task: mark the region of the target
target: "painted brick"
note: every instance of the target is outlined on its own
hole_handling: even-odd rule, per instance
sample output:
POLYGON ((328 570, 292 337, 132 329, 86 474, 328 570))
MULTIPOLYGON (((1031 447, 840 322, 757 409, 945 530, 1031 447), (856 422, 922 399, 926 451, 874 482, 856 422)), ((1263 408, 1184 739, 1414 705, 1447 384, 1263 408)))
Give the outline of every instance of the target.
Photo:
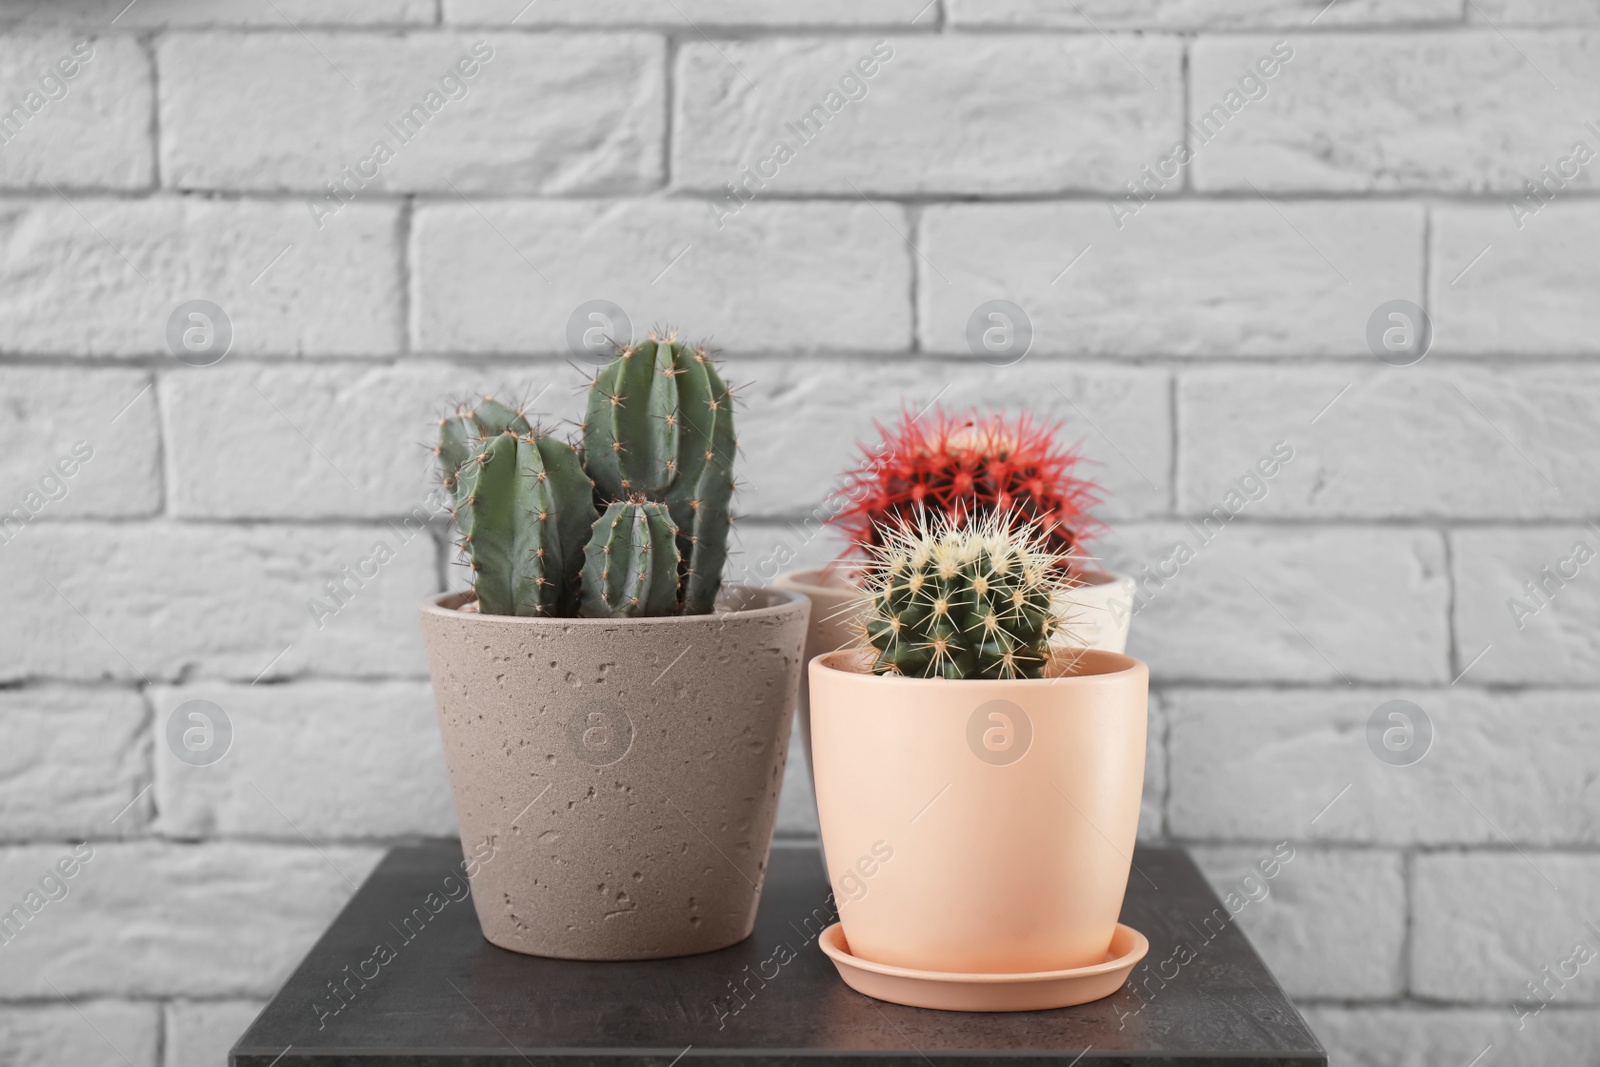
POLYGON ((342 839, 420 835, 454 836, 456 825, 430 688, 426 682, 314 682, 268 686, 210 684, 152 688, 150 697, 160 728, 189 700, 208 700, 223 709, 232 724, 232 743, 221 761, 198 767, 179 760, 159 735, 154 746, 157 772, 156 800, 164 834, 186 838, 245 836, 301 840, 301 835, 342 839))
MULTIPOLYGON (((1196 121, 1220 105, 1223 131, 1196 150, 1194 185, 1199 190, 1332 191, 1437 190, 1468 193, 1521 192, 1523 180, 1539 177, 1541 166, 1567 154, 1576 139, 1596 140, 1581 124, 1594 117, 1572 106, 1600 86, 1593 55, 1600 40, 1580 33, 1500 33, 1485 29, 1464 33, 1326 35, 1293 42, 1294 56, 1258 99, 1243 102, 1231 117, 1225 95, 1275 43, 1272 37, 1199 38, 1191 50, 1190 120, 1196 121)), ((1593 180, 1581 172, 1577 183, 1592 189, 1593 180)))
POLYGON ((58 1067, 69 1064, 73 1067, 160 1067, 160 1008, 153 1004, 95 1000, 72 1005, 58 1003, 0 1006, 0 1061, 12 1067, 58 1067))
POLYGON ((241 527, 160 523, 115 525, 64 523, 52 526, 50 539, 18 539, 0 555, 0 584, 32 610, 12 617, 0 643, 0 679, 45 678, 153 680, 216 675, 245 681, 301 674, 424 676, 425 670, 414 614, 417 603, 435 588, 435 548, 423 534, 404 544, 392 528, 320 525, 241 527), (373 557, 380 541, 393 558, 359 589, 348 578, 343 608, 330 598, 324 585, 373 557), (325 611, 314 613, 308 604, 315 597, 325 611))
MULTIPOLYGON (((47 519, 147 515, 159 510, 161 498, 160 435, 150 376, 141 372, 23 367, 0 367, 0 403, 7 417, 0 424, 0 509, 10 511, 21 504, 24 515, 47 519)), ((0 545, 27 532, 26 527, 0 516, 0 545)))
POLYGON ((431 510, 438 479, 430 450, 438 435, 438 420, 461 398, 493 393, 518 399, 540 396, 533 409, 547 416, 570 419, 581 414, 573 387, 584 379, 566 365, 552 362, 535 367, 465 368, 432 363, 402 366, 323 365, 221 366, 202 374, 167 375, 161 384, 171 456, 173 513, 188 518, 394 518, 431 510))
POLYGON ((165 1006, 165 1067, 215 1067, 227 1063, 227 1054, 265 1005, 257 1001, 175 1001, 165 1006))
POLYGON ((436 18, 433 0, 276 0, 270 5, 254 0, 140 0, 132 5, 125 0, 12 0, 0 14, 0 25, 17 24, 75 25, 98 28, 113 24, 122 30, 211 25, 285 28, 311 25, 432 24, 436 18))
POLYGON ((1063 441, 1080 442, 1087 461, 1079 473, 1103 484, 1108 499, 1100 511, 1109 520, 1167 513, 1172 433, 1168 418, 1170 378, 1161 371, 1025 360, 1012 368, 995 368, 970 357, 966 362, 915 363, 819 360, 751 363, 726 369, 753 379, 741 392, 741 469, 748 482, 736 501, 742 513, 758 515, 831 515, 825 499, 842 485, 841 474, 857 461, 860 442, 878 440, 874 422, 892 426, 904 410, 914 415, 936 402, 953 413, 971 408, 1016 413, 1027 410, 1044 419, 1061 420, 1063 441))
POLYGON ((919 242, 919 318, 922 346, 931 351, 968 353, 968 326, 982 302, 1005 299, 1022 307, 1033 327, 1033 351, 1043 354, 1192 355, 1368 355, 1364 323, 1378 304, 1398 297, 1417 301, 1422 287, 1423 208, 1413 204, 1302 202, 1152 203, 1117 224, 1112 214, 1123 202, 965 205, 925 209, 919 242))
POLYGON ((168 324, 185 302, 203 298, 221 307, 233 326, 232 353, 247 355, 355 355, 393 352, 400 346, 398 208, 392 205, 349 204, 336 225, 317 233, 303 204, 159 197, 146 200, 62 199, 9 201, 0 207, 0 316, 8 325, 0 351, 81 356, 154 355, 169 359, 168 324))
POLYGON ((1593 685, 1600 681, 1600 549, 1600 530, 1591 525, 1461 530, 1451 533, 1452 565, 1456 593, 1453 616, 1461 662, 1458 668, 1475 684, 1593 685))
POLYGON ((723 183, 741 185, 739 199, 764 193, 915 194, 942 192, 986 194, 1113 190, 1181 137, 1180 48, 1175 40, 1160 38, 943 36, 886 41, 862 37, 686 44, 681 51, 673 171, 675 185, 707 192, 732 211, 738 205, 723 183))
POLYGON ((1180 449, 1179 502, 1183 512, 1198 515, 1217 505, 1273 442, 1284 441, 1296 450, 1293 460, 1250 507, 1253 514, 1302 518, 1534 518, 1584 515, 1600 489, 1600 475, 1586 458, 1600 451, 1600 429, 1591 415, 1600 401, 1600 375, 1586 368, 1537 366, 1491 370, 1426 363, 1411 367, 1362 366, 1298 371, 1290 377, 1278 369, 1215 369, 1179 374, 1179 423, 1185 436, 1180 449))
POLYGON ((342 203, 385 191, 432 191, 450 195, 498 192, 550 194, 641 190, 660 183, 665 45, 659 39, 637 35, 420 34, 284 34, 183 33, 166 36, 157 45, 161 73, 162 167, 166 184, 182 187, 306 191, 303 223, 327 228, 342 225, 342 203), (458 63, 474 73, 460 78, 458 63))
POLYGON ((128 690, 89 688, 0 690, 0 806, 7 814, 0 831, 4 840, 105 838, 138 831, 149 819, 151 804, 144 792, 152 780, 145 705, 137 693, 128 690))
POLYGON ((530 7, 525 0, 442 0, 444 22, 473 25, 643 25, 683 31, 693 37, 697 27, 735 25, 764 27, 834 25, 846 26, 879 25, 900 29, 934 29, 938 20, 927 0, 823 0, 799 5, 786 0, 562 0, 543 0, 530 7))
MULTIPOLYGON (((1590 845, 1600 842, 1600 787, 1590 770, 1590 754, 1600 748, 1600 699, 1586 692, 1492 693, 1457 688, 1444 690, 1280 691, 1179 690, 1165 695, 1171 711, 1169 815, 1174 835, 1188 839, 1300 839, 1392 844, 1497 845, 1506 839, 1532 845, 1590 845), (1424 756, 1404 767, 1382 762, 1371 749, 1367 734, 1369 720, 1390 700, 1410 700, 1427 716, 1432 741, 1411 741, 1424 756)), ((1405 726, 1385 713, 1380 719, 1383 730, 1405 726)))
POLYGON ((1445 354, 1501 353, 1551 355, 1600 353, 1600 337, 1595 328, 1592 293, 1587 281, 1600 272, 1600 203, 1557 200, 1521 221, 1506 205, 1448 205, 1433 209, 1429 311, 1435 325, 1435 348, 1445 354))
POLYGON ((139 188, 152 185, 154 156, 151 123, 153 90, 150 62, 139 42, 128 38, 29 34, 4 37, 5 60, 0 72, 0 186, 39 189, 53 184, 66 187, 139 188))
POLYGON ((720 229, 706 205, 691 201, 636 200, 613 202, 439 204, 418 209, 413 236, 413 333, 419 350, 568 354, 568 322, 580 305, 595 299, 612 300, 626 311, 640 337, 654 324, 672 324, 692 336, 707 336, 731 354, 752 350, 796 354, 829 349, 872 353, 904 350, 910 339, 908 220, 898 208, 857 204, 752 204, 720 229))
POLYGON ((1187 524, 1123 524, 1102 542, 1108 569, 1135 577, 1141 592, 1131 624, 1129 653, 1149 661, 1157 680, 1223 682, 1448 683, 1448 589, 1443 540, 1434 532, 1362 527, 1297 528, 1241 524, 1211 528, 1207 542, 1187 524))
POLYGON ((1466 8, 1467 22, 1496 26, 1519 25, 1592 25, 1600 21, 1600 9, 1587 0, 1476 0, 1466 8))
POLYGON ((1406 898, 1401 856, 1384 851, 1319 849, 1288 842, 1294 856, 1270 879, 1262 879, 1260 863, 1274 859, 1274 844, 1193 848, 1192 855, 1220 896, 1233 892, 1245 903, 1235 918, 1289 995, 1295 998, 1376 999, 1398 995, 1402 988, 1402 954, 1406 925, 1406 898))
POLYGON ((1516 1000, 1534 1006, 1542 999, 1564 1008, 1600 1002, 1600 933, 1592 917, 1600 912, 1600 856, 1555 853, 1533 850, 1492 852, 1423 854, 1414 859, 1411 958, 1412 991, 1422 997, 1503 1004, 1516 1000), (1564 965, 1579 944, 1587 946, 1588 964, 1564 965), (1573 977, 1564 983, 1543 973, 1546 966, 1573 977), (1530 989, 1528 983, 1547 983, 1542 994, 1530 989))
POLYGON ((945 0, 948 21, 956 26, 1048 27, 1092 32, 1097 28, 1154 28, 1174 30, 1230 30, 1274 27, 1303 30, 1353 25, 1381 25, 1398 23, 1457 22, 1461 7, 1453 0, 1346 0, 1336 3, 1307 3, 1302 0, 1273 0, 1267 3, 1244 0, 1094 0, 1064 5, 1054 0, 945 0))
MULTIPOLYGON (((0 997, 121 996, 262 997, 273 993, 381 856, 382 849, 345 846, 308 847, 231 843, 195 845, 101 843, 66 884, 68 895, 35 913, 4 948, 9 964, 0 974, 0 997)), ((64 845, 30 845, 0 851, 0 902, 15 904, 71 849, 64 845)))
POLYGON ((1461 1067, 1482 1056, 1481 1063, 1513 1063, 1527 1067, 1559 1067, 1580 1062, 1600 1041, 1600 1013, 1587 1010, 1563 1010, 1554 1006, 1528 1019, 1520 1029, 1511 1006, 1498 1004, 1491 1008, 1308 1006, 1302 1009, 1308 1023, 1329 1053, 1330 1062, 1345 1067, 1461 1067))

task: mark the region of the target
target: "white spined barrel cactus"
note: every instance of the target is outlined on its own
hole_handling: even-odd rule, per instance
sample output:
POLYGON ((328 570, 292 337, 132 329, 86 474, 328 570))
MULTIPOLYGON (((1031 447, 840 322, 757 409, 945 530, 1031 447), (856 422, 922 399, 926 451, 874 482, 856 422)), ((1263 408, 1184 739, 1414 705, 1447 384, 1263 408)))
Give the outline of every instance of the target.
POLYGON ((1051 659, 1051 640, 1067 622, 1057 614, 1058 593, 1072 585, 1064 557, 1051 550, 1048 538, 1035 524, 1014 525, 1011 515, 996 513, 981 519, 956 520, 944 515, 922 513, 913 524, 882 528, 861 581, 865 591, 864 640, 874 651, 873 672, 926 678, 969 679, 1041 678, 1051 659))

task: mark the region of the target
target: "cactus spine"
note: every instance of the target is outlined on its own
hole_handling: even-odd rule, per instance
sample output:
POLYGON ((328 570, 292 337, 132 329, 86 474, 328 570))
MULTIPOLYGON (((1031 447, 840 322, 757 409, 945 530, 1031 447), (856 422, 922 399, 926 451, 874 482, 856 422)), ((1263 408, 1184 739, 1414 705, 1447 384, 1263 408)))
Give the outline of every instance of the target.
POLYGON ((665 505, 638 500, 612 503, 595 523, 586 549, 582 577, 581 614, 586 617, 614 618, 671 615, 677 607, 680 556, 677 546, 677 530, 665 505))
POLYGON ((735 449, 732 395, 704 349, 687 347, 674 337, 656 336, 619 352, 592 382, 583 432, 584 454, 533 426, 523 412, 488 396, 474 408, 462 407, 441 422, 436 454, 445 486, 455 495, 454 517, 473 572, 480 610, 487 614, 614 617, 712 612, 726 559, 735 449))
POLYGON ((867 600, 864 613, 865 642, 876 652, 872 666, 875 673, 951 679, 1039 678, 1050 661, 1050 636, 1064 623, 1053 613, 1053 595, 1070 584, 1062 556, 1050 549, 1048 535, 1032 524, 1014 525, 1013 516, 997 513, 983 519, 959 521, 943 516, 920 516, 917 525, 882 529, 863 580, 867 600))
POLYGON ((501 434, 481 440, 457 473, 455 514, 464 549, 469 552, 481 612, 508 615, 572 615, 577 608, 584 547, 596 514, 592 499, 592 487, 571 445, 538 431, 523 436, 508 428, 501 434))
POLYGON ((509 430, 519 434, 532 433, 532 427, 520 409, 513 409, 493 397, 485 397, 476 408, 459 407, 452 415, 441 420, 439 443, 435 450, 446 487, 453 487, 457 472, 471 455, 479 440, 499 435, 509 430))
POLYGON ((712 611, 726 560, 733 478, 732 467, 736 444, 731 393, 703 348, 691 348, 671 336, 654 336, 619 353, 592 382, 583 433, 586 463, 602 500, 609 503, 638 496, 667 505, 677 531, 683 611, 694 615, 712 611))
POLYGON ((995 413, 952 416, 941 410, 931 415, 907 410, 896 427, 883 429, 881 443, 862 447, 862 458, 836 496, 842 507, 829 521, 843 530, 853 545, 868 549, 879 542, 879 529, 893 529, 925 510, 959 519, 963 516, 982 517, 995 512, 1009 513, 1017 524, 1034 524, 1048 537, 1050 550, 1063 554, 1076 552, 1102 528, 1092 511, 1100 501, 1101 487, 1078 474, 1084 461, 1077 448, 1061 444, 1059 423, 1039 422, 1026 412, 1014 418, 995 413))

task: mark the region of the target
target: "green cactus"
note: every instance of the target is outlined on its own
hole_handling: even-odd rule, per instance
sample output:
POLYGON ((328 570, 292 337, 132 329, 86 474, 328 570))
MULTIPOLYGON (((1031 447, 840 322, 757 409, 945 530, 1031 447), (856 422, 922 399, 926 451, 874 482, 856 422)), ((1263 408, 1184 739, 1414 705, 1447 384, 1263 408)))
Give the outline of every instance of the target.
POLYGON ((582 575, 581 614, 586 617, 603 618, 659 616, 673 614, 677 608, 680 558, 677 543, 677 530, 665 505, 639 499, 612 503, 595 523, 586 549, 582 575))
POLYGON ((460 405, 454 413, 440 421, 440 439, 434 453, 439 459, 441 474, 446 488, 454 487, 457 472, 481 440, 501 434, 509 430, 519 434, 532 433, 532 427, 521 410, 513 409, 491 396, 486 396, 475 409, 460 405))
POLYGON ((712 612, 726 562, 731 498, 734 486, 732 467, 736 446, 732 395, 704 349, 688 347, 674 337, 654 336, 619 353, 592 382, 583 432, 586 464, 603 501, 608 503, 636 496, 667 504, 678 532, 683 610, 692 615, 712 612))
POLYGON ((455 519, 471 564, 480 611, 491 614, 571 616, 579 606, 583 550, 596 516, 592 486, 572 446, 535 430, 522 435, 509 427, 499 434, 480 439, 455 474, 455 519))
POLYGON ((672 337, 656 336, 620 352, 591 382, 582 461, 572 447, 532 427, 524 412, 487 396, 473 409, 464 405, 441 422, 436 450, 444 485, 455 494, 454 517, 473 572, 480 611, 488 614, 623 617, 710 613, 714 608, 727 555, 735 439, 732 396, 704 349, 688 347, 672 337))
POLYGON ((875 650, 874 673, 954 679, 1039 678, 1049 662, 1051 635, 1063 624, 1054 611, 1054 596, 1069 583, 1061 557, 1049 550, 1040 529, 1025 524, 1016 530, 1008 529, 1009 515, 997 514, 982 520, 956 520, 923 514, 917 526, 882 530, 884 544, 875 548, 863 581, 867 599, 864 614, 865 641, 875 650))

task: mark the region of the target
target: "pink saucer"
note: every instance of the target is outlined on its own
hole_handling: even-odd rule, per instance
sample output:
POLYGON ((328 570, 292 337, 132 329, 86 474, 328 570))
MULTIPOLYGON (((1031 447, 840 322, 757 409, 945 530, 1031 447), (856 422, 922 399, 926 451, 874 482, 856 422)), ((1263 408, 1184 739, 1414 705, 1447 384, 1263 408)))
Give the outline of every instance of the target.
POLYGON ((1104 962, 1067 970, 1014 974, 950 973, 925 971, 874 963, 851 955, 841 924, 835 923, 824 930, 818 941, 848 986, 870 997, 904 1005, 950 1011, 997 1012, 1043 1010, 1077 1005, 1109 996, 1122 986, 1133 968, 1148 952, 1150 942, 1132 927, 1117 924, 1104 962))

